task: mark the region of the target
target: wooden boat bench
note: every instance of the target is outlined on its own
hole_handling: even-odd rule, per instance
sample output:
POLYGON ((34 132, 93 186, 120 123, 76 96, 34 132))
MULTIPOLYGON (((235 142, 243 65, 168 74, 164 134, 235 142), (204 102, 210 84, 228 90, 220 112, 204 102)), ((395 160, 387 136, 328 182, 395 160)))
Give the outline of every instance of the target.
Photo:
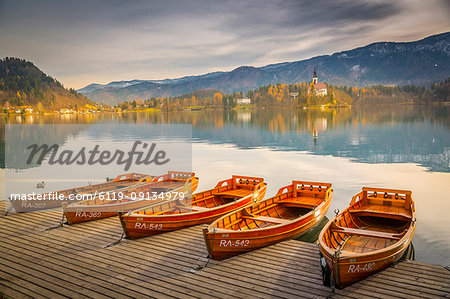
POLYGON ((186 209, 190 210, 194 212, 199 211, 204 211, 210 209, 206 207, 201 207, 194 205, 192 205, 192 203, 188 205, 185 205, 180 199, 176 199, 176 206, 174 207, 182 209, 186 209))
POLYGON ((376 216, 380 217, 400 220, 407 221, 411 220, 411 211, 408 210, 402 207, 391 206, 379 205, 372 205, 364 205, 358 208, 354 209, 349 209, 349 212, 353 214, 357 214, 357 216, 376 216))
POLYGON ((330 226, 330 230, 331 232, 348 234, 349 235, 354 235, 370 237, 386 239, 397 240, 402 239, 400 238, 404 235, 400 233, 389 233, 370 230, 357 229, 353 228, 342 227, 337 225, 333 222, 330 226))
POLYGON ((204 211, 208 210, 210 209, 206 207, 202 207, 191 205, 186 205, 182 204, 184 205, 176 205, 176 208, 184 209, 189 210, 193 211, 191 212, 204 211))
POLYGON ((298 198, 278 201, 277 204, 282 204, 287 207, 297 207, 302 208, 313 209, 320 205, 323 201, 323 199, 321 198, 301 197, 296 197, 298 198))
POLYGON ((262 216, 243 216, 242 218, 246 219, 253 220, 270 223, 281 224, 285 224, 291 222, 291 220, 284 219, 272 217, 262 216))
POLYGON ((188 209, 189 209, 196 212, 199 211, 205 211, 210 209, 206 207, 192 206, 186 206, 183 208, 188 209))
POLYGON ((230 190, 222 192, 213 195, 222 196, 236 196, 243 197, 248 195, 252 192, 251 191, 242 189, 233 189, 235 190, 230 190))

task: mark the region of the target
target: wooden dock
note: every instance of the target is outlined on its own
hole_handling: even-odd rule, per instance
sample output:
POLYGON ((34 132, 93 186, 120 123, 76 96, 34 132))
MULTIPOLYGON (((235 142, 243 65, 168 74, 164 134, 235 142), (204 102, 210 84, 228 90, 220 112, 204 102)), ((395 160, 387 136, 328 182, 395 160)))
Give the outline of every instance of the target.
MULTIPOLYGON (((325 298, 330 292, 330 288, 323 286, 317 245, 291 240, 222 261, 211 261, 206 267, 191 274, 192 267, 206 264, 206 250, 200 226, 137 240, 125 240, 111 247, 104 248, 121 237, 122 230, 116 217, 44 231, 60 222, 62 211, 56 210, 19 214, 15 213, 0 217, 0 293, 7 298, 57 298, 61 297, 80 298, 147 298, 151 297, 162 298, 174 297, 183 298, 325 298)), ((335 290, 334 298, 450 298, 450 272, 443 267, 412 261, 405 261, 342 290, 335 290)), ((0 202, 0 208, 4 210, 4 202, 0 202)))

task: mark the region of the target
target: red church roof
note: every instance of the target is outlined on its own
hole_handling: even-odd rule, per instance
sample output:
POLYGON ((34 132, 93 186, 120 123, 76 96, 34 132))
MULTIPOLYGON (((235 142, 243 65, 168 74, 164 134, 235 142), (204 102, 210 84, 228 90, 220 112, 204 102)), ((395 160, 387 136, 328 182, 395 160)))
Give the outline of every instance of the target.
POLYGON ((327 89, 326 84, 322 83, 318 83, 314 84, 314 86, 316 90, 319 89, 327 89))

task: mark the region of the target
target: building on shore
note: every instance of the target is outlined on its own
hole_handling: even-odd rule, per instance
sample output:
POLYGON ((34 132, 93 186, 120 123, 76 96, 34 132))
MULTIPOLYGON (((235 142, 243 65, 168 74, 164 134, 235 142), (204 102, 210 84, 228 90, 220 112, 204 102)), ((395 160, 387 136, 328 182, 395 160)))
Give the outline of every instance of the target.
POLYGON ((251 104, 251 99, 249 98, 240 98, 242 99, 237 99, 236 102, 237 105, 242 105, 251 104))
MULTIPOLYGON (((314 94, 318 96, 326 96, 327 94, 327 87, 325 83, 319 83, 318 81, 318 77, 317 73, 316 68, 314 68, 314 72, 312 80, 312 85, 314 88, 314 94)), ((311 86, 310 89, 308 91, 309 94, 311 94, 311 86)))

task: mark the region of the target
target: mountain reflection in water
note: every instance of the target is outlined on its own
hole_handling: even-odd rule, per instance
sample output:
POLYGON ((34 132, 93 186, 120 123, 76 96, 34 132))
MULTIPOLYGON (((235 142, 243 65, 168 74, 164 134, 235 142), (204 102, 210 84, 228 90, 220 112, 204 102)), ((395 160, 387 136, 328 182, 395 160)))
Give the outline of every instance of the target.
MULTIPOLYGON (((450 172, 450 121, 448 115, 450 106, 376 106, 339 110, 298 110, 286 109, 202 111, 190 112, 101 114, 88 115, 24 116, 16 116, 0 120, 0 126, 9 123, 44 124, 53 123, 81 124, 116 123, 193 124, 192 138, 194 142, 206 142, 214 144, 233 144, 240 149, 247 149, 263 147, 286 151, 306 151, 316 155, 329 155, 337 157, 346 157, 358 162, 371 163, 415 163, 423 166, 431 171, 450 172)), ((55 143, 64 144, 64 140, 80 131, 80 127, 72 126, 66 130, 57 131, 51 138, 55 143)), ((27 140, 31 139, 50 138, 44 135, 36 136, 21 136, 27 140)), ((144 132, 127 132, 128 137, 139 136, 144 132)), ((4 143, 2 142, 0 149, 4 151, 4 143)), ((0 166, 4 167, 4 161, 0 161, 0 166)))

